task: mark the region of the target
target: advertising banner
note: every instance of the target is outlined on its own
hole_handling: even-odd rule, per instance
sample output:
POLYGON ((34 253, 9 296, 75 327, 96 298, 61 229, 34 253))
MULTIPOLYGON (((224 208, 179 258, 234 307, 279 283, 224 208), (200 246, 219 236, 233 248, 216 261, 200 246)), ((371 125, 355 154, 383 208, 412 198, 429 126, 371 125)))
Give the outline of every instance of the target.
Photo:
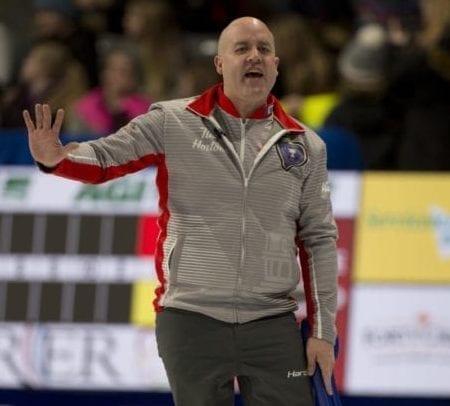
POLYGON ((0 323, 0 387, 20 388, 27 387, 44 389, 129 390, 169 391, 169 387, 162 362, 158 356, 154 330, 140 328, 129 325, 112 325, 48 324, 0 323))
POLYGON ((394 286, 370 284, 353 287, 349 329, 345 392, 351 394, 418 397, 450 396, 450 286, 394 286))
POLYGON ((363 179, 362 205, 358 221, 355 264, 355 279, 360 282, 380 281, 384 282, 429 283, 450 283, 450 174, 417 174, 367 173, 363 179))
POLYGON ((343 171, 331 171, 329 174, 329 179, 331 190, 331 195, 334 217, 340 219, 350 218, 353 219, 358 215, 360 208, 360 196, 361 174, 357 172, 343 171))
POLYGON ((112 213, 116 214, 135 213, 158 213, 158 196, 155 184, 155 178, 156 172, 154 168, 143 171, 98 185, 90 185, 42 173, 34 167, 13 167, 3 166, 0 171, 0 212, 48 212, 57 213, 62 212, 69 213, 112 213))
MULTIPOLYGON (((32 167, 0 167, 0 387, 21 387, 25 384, 35 388, 167 390, 168 386, 157 355, 153 329, 155 316, 152 304, 157 283, 154 266, 155 243, 159 230, 157 225, 158 195, 154 182, 155 170, 151 169, 99 185, 87 185, 44 174, 32 167), (143 364, 131 372, 134 362, 143 364)), ((342 390, 346 352, 347 310, 349 306, 354 224, 359 208, 359 192, 360 178, 357 173, 335 172, 329 174, 334 213, 339 230, 338 253, 339 264, 338 323, 341 348, 336 370, 337 384, 342 390)))

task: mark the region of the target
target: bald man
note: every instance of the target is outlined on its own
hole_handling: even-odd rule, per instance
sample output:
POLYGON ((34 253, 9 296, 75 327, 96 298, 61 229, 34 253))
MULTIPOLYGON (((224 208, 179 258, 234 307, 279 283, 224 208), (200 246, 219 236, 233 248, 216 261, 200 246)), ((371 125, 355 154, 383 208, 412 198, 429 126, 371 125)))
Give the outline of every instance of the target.
POLYGON ((23 112, 32 154, 42 171, 90 183, 100 183, 154 165, 158 167, 157 184, 160 194, 160 228, 155 263, 159 283, 155 299, 157 344, 177 406, 232 406, 234 397, 234 381, 236 377, 245 406, 312 405, 310 376, 319 364, 326 388, 331 394, 331 377, 334 360, 337 262, 336 257, 336 228, 332 214, 327 176, 325 146, 316 134, 286 114, 279 102, 270 92, 276 80, 278 63, 273 36, 263 22, 250 16, 232 21, 221 33, 214 64, 223 81, 196 97, 153 104, 148 113, 138 117, 110 136, 90 142, 61 145, 58 138, 65 112, 58 110, 53 124, 49 105, 36 105, 34 122, 28 111, 23 112), (305 349, 302 343, 294 313, 298 306, 292 296, 302 273, 311 333, 305 349))

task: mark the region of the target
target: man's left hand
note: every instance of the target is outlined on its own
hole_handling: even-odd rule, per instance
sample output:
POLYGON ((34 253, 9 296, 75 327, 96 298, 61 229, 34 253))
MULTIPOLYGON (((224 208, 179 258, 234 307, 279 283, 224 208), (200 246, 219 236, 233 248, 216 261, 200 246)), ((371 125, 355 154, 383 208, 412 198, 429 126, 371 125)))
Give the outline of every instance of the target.
POLYGON ((332 376, 334 364, 335 362, 333 345, 329 342, 325 340, 311 337, 307 341, 306 352, 308 367, 308 373, 311 377, 315 372, 316 364, 318 364, 320 368, 325 388, 329 395, 333 395, 332 382, 332 376))

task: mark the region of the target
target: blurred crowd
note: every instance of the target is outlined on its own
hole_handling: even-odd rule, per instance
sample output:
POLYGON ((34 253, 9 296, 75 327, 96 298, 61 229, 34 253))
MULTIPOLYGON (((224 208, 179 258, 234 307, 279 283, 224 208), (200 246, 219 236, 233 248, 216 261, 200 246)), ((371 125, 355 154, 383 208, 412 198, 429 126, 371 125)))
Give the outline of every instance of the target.
POLYGON ((234 17, 250 15, 260 18, 268 24, 276 38, 277 53, 280 58, 279 77, 274 92, 289 113, 317 131, 327 144, 330 169, 450 171, 450 0, 90 0, 29 0, 21 2, 2 0, 0 11, 0 129, 23 127, 22 110, 32 108, 37 101, 66 109, 65 133, 71 135, 87 134, 100 137, 114 131, 132 118, 146 111, 152 102, 196 95, 219 80, 213 65, 217 35, 234 17))

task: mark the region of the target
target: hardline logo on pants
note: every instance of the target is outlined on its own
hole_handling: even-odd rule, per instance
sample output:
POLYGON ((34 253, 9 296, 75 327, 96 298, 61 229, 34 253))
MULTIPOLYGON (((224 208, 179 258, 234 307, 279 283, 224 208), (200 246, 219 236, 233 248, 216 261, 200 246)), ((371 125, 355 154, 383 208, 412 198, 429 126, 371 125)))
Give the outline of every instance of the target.
POLYGON ((287 372, 287 378, 294 378, 308 376, 308 372, 305 370, 301 371, 297 371, 293 370, 287 372))

